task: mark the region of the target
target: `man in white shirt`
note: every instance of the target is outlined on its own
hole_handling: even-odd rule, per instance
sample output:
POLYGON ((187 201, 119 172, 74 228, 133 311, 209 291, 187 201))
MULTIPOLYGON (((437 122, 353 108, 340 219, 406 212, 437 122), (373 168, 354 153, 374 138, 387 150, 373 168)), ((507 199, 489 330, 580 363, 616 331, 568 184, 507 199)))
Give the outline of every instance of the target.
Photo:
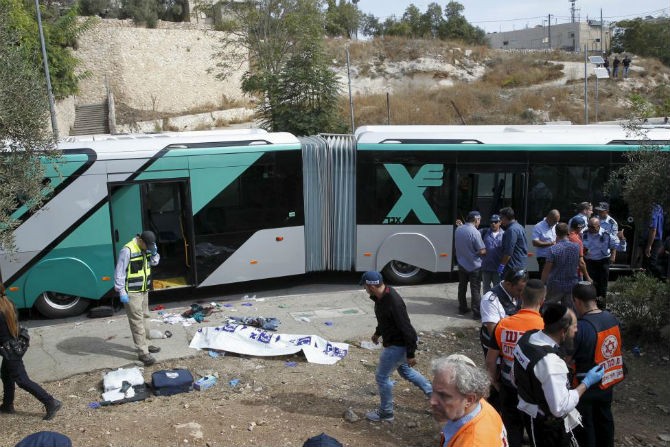
POLYGON ((532 234, 532 244, 536 249, 536 259, 538 263, 540 275, 542 273, 550 247, 556 243, 556 234, 555 229, 556 225, 560 220, 560 214, 558 210, 552 209, 543 220, 539 222, 534 226, 532 234))
POLYGON ((571 389, 568 377, 568 368, 562 357, 563 353, 561 349, 572 350, 575 335, 577 331, 577 318, 572 310, 560 303, 547 303, 543 313, 544 329, 540 331, 528 331, 520 339, 514 349, 514 380, 517 387, 519 400, 518 408, 527 415, 532 447, 568 447, 573 436, 572 429, 580 423, 580 415, 576 408, 579 399, 590 386, 601 381, 604 371, 601 366, 597 365, 587 372, 582 381, 576 388, 571 389))

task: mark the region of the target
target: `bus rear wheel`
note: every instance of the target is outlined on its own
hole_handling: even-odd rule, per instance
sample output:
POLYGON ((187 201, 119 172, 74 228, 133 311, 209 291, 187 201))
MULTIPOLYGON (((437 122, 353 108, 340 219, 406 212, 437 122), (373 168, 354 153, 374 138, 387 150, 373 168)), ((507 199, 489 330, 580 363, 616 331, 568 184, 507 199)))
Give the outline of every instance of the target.
POLYGON ((44 316, 48 318, 61 318, 79 315, 83 313, 90 305, 90 300, 81 297, 51 292, 43 292, 38 298, 35 303, 35 308, 44 316))
POLYGON ((416 284, 422 282, 426 277, 428 273, 427 271, 416 266, 399 261, 390 261, 384 268, 382 273, 386 281, 394 284, 403 285, 416 284))

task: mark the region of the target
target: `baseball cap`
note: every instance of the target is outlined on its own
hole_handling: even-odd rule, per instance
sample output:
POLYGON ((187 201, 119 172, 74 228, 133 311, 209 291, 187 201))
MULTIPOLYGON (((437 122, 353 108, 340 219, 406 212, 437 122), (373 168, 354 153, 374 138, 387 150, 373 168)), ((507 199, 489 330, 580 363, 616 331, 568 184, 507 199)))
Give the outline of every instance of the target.
POLYGON ((324 433, 313 437, 312 437, 305 441, 302 447, 343 447, 343 444, 338 441, 334 438, 324 433))
POLYGON ((599 202, 599 203, 594 209, 598 211, 609 211, 609 204, 606 202, 599 202))
POLYGON ((498 214, 493 214, 490 218, 490 222, 498 222, 502 220, 498 214))
POLYGON ((577 216, 572 219, 570 226, 570 228, 584 228, 586 225, 585 219, 579 216, 577 216))
POLYGON ((479 211, 475 211, 473 210, 468 213, 466 220, 472 220, 476 218, 480 218, 481 216, 480 212, 479 211))
POLYGON ((375 271, 368 271, 363 274, 359 283, 359 285, 378 285, 383 283, 383 277, 379 272, 375 271))
POLYGON ((141 233, 140 238, 146 243, 144 244, 150 245, 155 244, 156 240, 155 234, 152 231, 146 230, 141 233))

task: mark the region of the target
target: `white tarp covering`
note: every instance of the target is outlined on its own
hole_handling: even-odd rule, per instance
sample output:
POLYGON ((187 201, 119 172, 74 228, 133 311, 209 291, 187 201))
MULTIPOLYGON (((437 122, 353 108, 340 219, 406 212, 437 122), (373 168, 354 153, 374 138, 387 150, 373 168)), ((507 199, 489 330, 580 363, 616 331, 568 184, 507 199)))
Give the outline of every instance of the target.
POLYGON ((253 327, 242 325, 225 325, 223 326, 202 328, 197 331, 190 344, 190 348, 201 349, 213 349, 247 355, 260 356, 275 356, 288 355, 303 351, 308 362, 331 365, 348 355, 348 343, 329 342, 321 337, 313 335, 280 334, 253 327))

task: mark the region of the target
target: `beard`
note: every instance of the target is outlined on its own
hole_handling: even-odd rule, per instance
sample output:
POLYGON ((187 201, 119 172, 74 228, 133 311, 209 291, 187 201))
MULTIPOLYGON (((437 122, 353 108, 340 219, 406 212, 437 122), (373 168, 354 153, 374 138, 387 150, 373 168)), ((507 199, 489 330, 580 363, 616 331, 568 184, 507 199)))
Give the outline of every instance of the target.
POLYGON ((560 345, 561 349, 565 352, 568 353, 572 353, 574 350, 574 337, 566 337, 566 338, 560 345))

